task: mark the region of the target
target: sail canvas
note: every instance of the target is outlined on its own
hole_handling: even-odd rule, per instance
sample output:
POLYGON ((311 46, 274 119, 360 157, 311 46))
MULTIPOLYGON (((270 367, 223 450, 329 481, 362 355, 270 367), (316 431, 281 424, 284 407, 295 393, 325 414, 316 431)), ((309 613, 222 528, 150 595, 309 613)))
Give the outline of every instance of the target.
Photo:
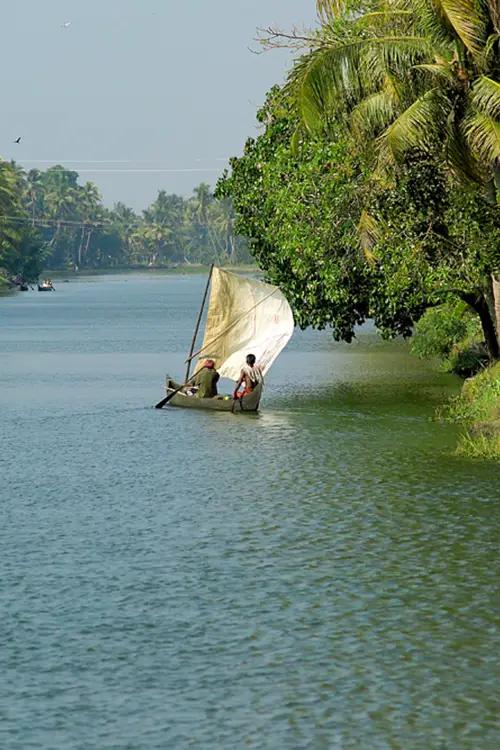
MULTIPOLYGON (((247 354, 253 353, 265 374, 291 337, 294 327, 293 315, 289 304, 278 287, 217 268, 213 268, 211 291, 203 343, 200 353, 202 361, 209 357, 215 359, 216 367, 222 377, 237 380, 247 354)), ((199 370, 201 362, 194 369, 199 370)))

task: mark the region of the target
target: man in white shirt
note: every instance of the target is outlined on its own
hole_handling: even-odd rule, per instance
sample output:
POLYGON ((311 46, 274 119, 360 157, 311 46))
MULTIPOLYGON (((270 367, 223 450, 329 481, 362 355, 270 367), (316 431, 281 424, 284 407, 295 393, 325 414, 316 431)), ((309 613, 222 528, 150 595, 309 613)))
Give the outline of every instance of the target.
POLYGON ((256 362, 256 356, 250 353, 246 358, 246 363, 242 369, 233 394, 233 398, 236 399, 241 398, 253 392, 256 386, 263 383, 263 374, 261 368, 256 362), (242 385, 244 386, 243 392, 239 390, 242 385))

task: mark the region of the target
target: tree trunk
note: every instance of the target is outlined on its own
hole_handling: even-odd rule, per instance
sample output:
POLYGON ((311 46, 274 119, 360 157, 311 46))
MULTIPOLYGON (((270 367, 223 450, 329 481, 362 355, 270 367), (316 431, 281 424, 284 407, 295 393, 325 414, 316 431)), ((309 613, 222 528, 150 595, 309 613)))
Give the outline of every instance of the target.
POLYGON ((93 232, 92 228, 89 228, 89 231, 88 231, 86 243, 83 255, 84 260, 86 261, 87 256, 91 239, 93 232))
POLYGON ((500 346, 500 272, 492 273, 492 288, 494 308, 495 321, 495 325, 496 329, 497 339, 500 346))
POLYGON ((483 294, 476 294, 463 294, 462 297, 480 317, 482 327, 489 356, 491 360, 496 360, 500 359, 500 345, 494 320, 489 306, 487 300, 483 294))
POLYGON ((56 222, 56 228, 51 240, 50 239, 49 246, 50 248, 54 247, 55 244, 57 239, 60 232, 60 222, 56 222))
POLYGON ((229 256, 232 264, 235 260, 236 250, 236 246, 234 234, 233 229, 233 223, 231 219, 228 223, 227 232, 227 241, 229 256))
POLYGON ((77 256, 77 265, 81 267, 82 253, 83 245, 85 233, 85 227, 83 224, 81 230, 80 241, 77 256))

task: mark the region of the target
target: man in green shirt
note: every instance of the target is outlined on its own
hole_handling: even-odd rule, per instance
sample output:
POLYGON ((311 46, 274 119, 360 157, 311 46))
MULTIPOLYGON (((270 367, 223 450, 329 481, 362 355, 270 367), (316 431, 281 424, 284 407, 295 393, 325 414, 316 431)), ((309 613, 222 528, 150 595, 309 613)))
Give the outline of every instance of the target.
POLYGON ((215 362, 211 359, 206 359, 202 368, 197 374, 194 381, 194 384, 198 389, 196 393, 196 397, 201 398, 211 398, 217 396, 217 383, 219 379, 219 374, 215 369, 215 362))

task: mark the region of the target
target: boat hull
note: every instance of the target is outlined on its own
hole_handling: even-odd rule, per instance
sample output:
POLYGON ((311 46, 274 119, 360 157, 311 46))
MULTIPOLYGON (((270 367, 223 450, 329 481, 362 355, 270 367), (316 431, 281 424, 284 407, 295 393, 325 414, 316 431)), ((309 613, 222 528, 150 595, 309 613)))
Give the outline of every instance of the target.
MULTIPOLYGON (((235 399, 222 395, 211 398, 199 398, 187 394, 182 391, 177 392, 167 404, 174 407, 220 411, 236 413, 247 412, 256 412, 258 409, 262 392, 262 386, 258 385, 251 394, 245 396, 241 399, 235 399)), ((167 377, 166 386, 167 396, 181 386, 167 377)))

